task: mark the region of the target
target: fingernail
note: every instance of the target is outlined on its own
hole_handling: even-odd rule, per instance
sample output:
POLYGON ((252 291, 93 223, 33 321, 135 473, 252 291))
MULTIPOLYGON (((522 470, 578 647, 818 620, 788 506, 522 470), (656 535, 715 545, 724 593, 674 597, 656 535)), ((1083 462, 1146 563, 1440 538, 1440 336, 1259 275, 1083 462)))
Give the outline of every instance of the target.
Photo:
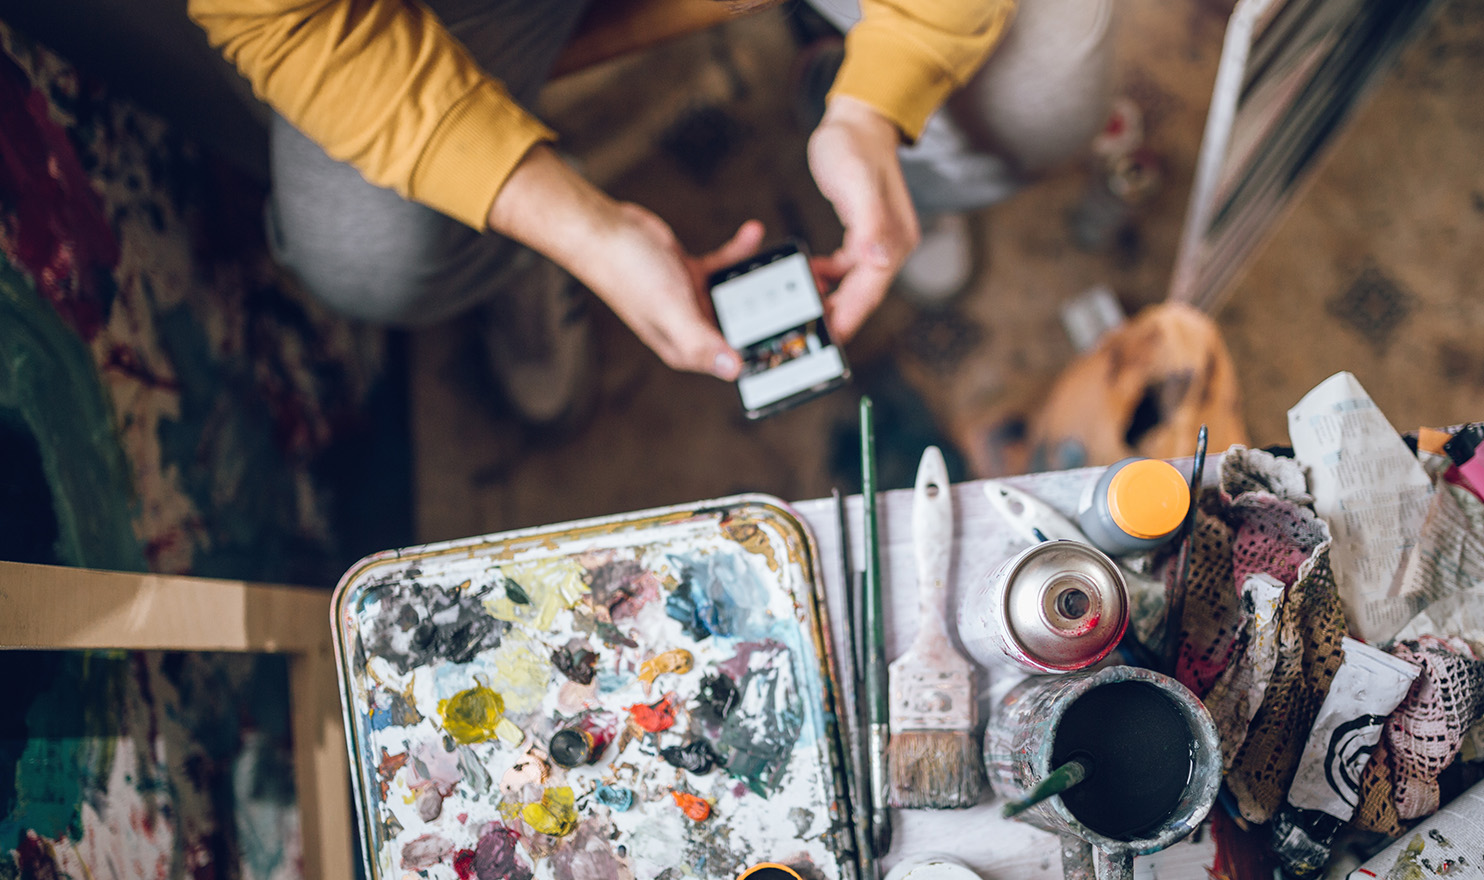
POLYGON ((736 358, 731 354, 724 352, 720 352, 715 357, 713 373, 717 376, 725 380, 730 380, 737 371, 738 367, 736 358))
POLYGON ((870 260, 878 266, 885 267, 890 265, 890 257, 886 248, 883 244, 878 242, 871 245, 868 252, 870 260))

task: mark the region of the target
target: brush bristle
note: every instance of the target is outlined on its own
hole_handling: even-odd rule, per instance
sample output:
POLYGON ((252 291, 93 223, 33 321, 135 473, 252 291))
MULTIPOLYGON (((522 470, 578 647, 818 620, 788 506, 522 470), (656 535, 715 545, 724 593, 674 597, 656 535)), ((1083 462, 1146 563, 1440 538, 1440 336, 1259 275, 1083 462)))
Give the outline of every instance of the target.
POLYGON ((968 731, 936 730, 892 732, 887 757, 890 805, 894 807, 940 809, 967 808, 978 804, 982 787, 981 763, 976 744, 968 731))

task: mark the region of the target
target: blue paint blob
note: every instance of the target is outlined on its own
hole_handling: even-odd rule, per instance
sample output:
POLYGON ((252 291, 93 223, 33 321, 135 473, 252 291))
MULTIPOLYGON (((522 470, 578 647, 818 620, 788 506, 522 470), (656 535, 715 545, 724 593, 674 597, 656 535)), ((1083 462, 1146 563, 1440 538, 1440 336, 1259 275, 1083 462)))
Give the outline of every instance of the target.
POLYGON ((619 787, 612 787, 601 783, 594 794, 597 802, 619 812, 627 812, 633 805, 635 797, 633 791, 627 788, 619 787))
POLYGON ((745 639, 760 639, 769 635, 774 623, 767 613, 769 590, 749 564, 745 552, 715 553, 687 561, 687 568, 693 574, 690 593, 696 609, 695 616, 708 631, 718 636, 745 639))
POLYGON ((666 600, 665 609, 667 615, 680 622, 684 631, 690 638, 699 641, 709 638, 712 634, 700 616, 696 602, 692 592, 692 585, 688 575, 666 600))

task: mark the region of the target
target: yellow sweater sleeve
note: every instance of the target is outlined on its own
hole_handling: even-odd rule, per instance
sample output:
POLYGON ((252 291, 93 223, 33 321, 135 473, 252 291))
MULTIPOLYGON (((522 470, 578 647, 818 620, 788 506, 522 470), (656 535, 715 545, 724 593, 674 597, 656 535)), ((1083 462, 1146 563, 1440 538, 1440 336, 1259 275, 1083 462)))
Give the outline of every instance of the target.
POLYGON ((909 140, 916 140, 928 118, 949 96, 975 73, 999 41, 1012 18, 1016 0, 861 0, 862 17, 846 36, 846 56, 830 94, 843 94, 867 103, 894 122, 909 140))
POLYGON ((499 82, 485 74, 430 10, 412 0, 188 0, 189 15, 206 31, 209 40, 249 79, 257 95, 337 159, 355 166, 369 181, 431 207, 482 230, 497 192, 531 146, 555 135, 519 105, 499 82))

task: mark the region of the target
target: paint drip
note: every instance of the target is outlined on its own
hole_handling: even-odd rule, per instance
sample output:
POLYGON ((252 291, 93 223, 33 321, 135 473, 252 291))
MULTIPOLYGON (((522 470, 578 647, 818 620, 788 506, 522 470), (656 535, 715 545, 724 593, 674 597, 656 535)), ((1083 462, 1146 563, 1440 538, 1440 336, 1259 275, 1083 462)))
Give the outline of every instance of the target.
POLYGON ((524 805, 520 815, 530 827, 540 833, 555 837, 561 837, 571 833, 577 827, 578 815, 575 809, 575 797, 572 789, 566 786, 544 789, 541 802, 524 805))
POLYGON ((683 745, 668 747, 660 750, 661 757, 668 763, 697 775, 704 775, 711 772, 722 761, 708 742, 702 739, 695 739, 683 745))
POLYGON ((672 791, 672 795, 677 805, 689 818, 696 822, 702 822, 709 818, 711 811, 711 806, 708 801, 689 793, 678 791, 672 791))
POLYGON ((628 707, 632 722, 646 732, 657 733, 668 729, 675 724, 675 693, 670 693, 654 704, 636 704, 628 707))
POLYGON ((497 737, 508 744, 517 744, 525 737, 519 728, 504 717, 504 700, 500 695, 484 685, 480 684, 460 692, 450 699, 438 701, 438 710, 443 719, 444 730, 458 743, 469 744, 486 741, 497 737))
POLYGON ((626 812, 633 807, 635 797, 634 792, 628 788, 613 786, 600 783, 594 794, 596 801, 601 804, 619 812, 626 812))

